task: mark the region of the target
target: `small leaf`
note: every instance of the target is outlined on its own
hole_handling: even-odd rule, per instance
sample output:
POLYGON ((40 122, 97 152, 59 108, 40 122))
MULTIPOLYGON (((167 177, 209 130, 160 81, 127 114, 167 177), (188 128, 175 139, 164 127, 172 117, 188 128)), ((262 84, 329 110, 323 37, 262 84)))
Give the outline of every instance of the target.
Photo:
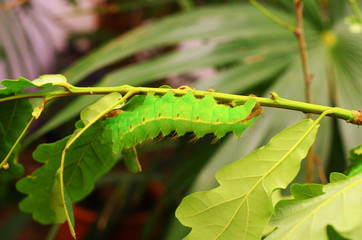
POLYGON ((21 77, 18 78, 18 80, 4 80, 0 82, 5 88, 1 89, 0 90, 0 95, 5 95, 19 92, 24 89, 30 87, 46 87, 51 86, 55 83, 65 83, 67 82, 66 78, 63 75, 57 74, 53 75, 45 75, 41 76, 33 81, 31 81, 25 78, 21 77))
POLYGON ((50 82, 51 83, 66 83, 67 81, 66 77, 60 74, 49 74, 47 75, 43 75, 39 76, 39 78, 33 80, 32 83, 39 87, 47 86, 51 86, 50 82))
POLYGON ((347 179, 348 177, 341 173, 336 172, 332 172, 330 175, 330 182, 332 182, 330 183, 335 182, 347 179))
POLYGON ((122 98, 121 94, 117 92, 113 92, 103 97, 93 104, 89 106, 82 111, 80 115, 81 120, 83 121, 84 125, 88 124, 98 117, 103 112, 108 108, 110 107, 122 98))
POLYGON ((350 176, 354 176, 358 174, 362 173, 362 144, 360 144, 360 145, 350 150, 349 153, 350 154, 349 159, 351 163, 347 170, 347 175, 350 176))
POLYGON ((176 216, 184 226, 193 227, 190 233, 185 239, 217 239, 221 238, 226 239, 261 239, 263 231, 267 224, 272 213, 271 193, 278 188, 285 188, 291 182, 298 172, 300 167, 300 162, 306 155, 315 138, 318 127, 317 123, 311 120, 304 120, 284 130, 272 138, 268 144, 254 151, 238 161, 224 167, 216 173, 216 178, 221 185, 216 188, 208 191, 191 194, 184 199, 176 211, 176 216))
POLYGON ((362 227, 362 207, 361 203, 362 189, 362 173, 352 178, 345 178, 328 184, 323 186, 323 190, 324 194, 312 198, 304 199, 282 200, 275 206, 275 212, 269 224, 278 228, 265 239, 302 239, 309 239, 328 240, 326 229, 327 225, 332 225, 340 233, 349 232, 362 227))
MULTIPOLYGON (((112 150, 112 132, 104 129, 104 125, 100 123, 95 123, 81 135, 67 151, 65 160, 64 177, 64 185, 66 189, 65 195, 69 195, 70 202, 73 203, 80 201, 92 191, 95 181, 101 176, 110 170, 116 162, 116 157, 112 150)), ((19 191, 27 195, 20 203, 20 209, 25 212, 32 213, 34 219, 44 224, 49 224, 65 219, 57 212, 65 209, 61 206, 57 207, 55 204, 59 201, 58 196, 52 195, 61 193, 53 189, 60 184, 56 182, 57 176, 57 172, 60 166, 61 155, 69 138, 67 137, 52 144, 40 144, 33 154, 34 160, 45 164, 30 175, 18 181, 16 186, 19 191)), ((71 210, 68 208, 68 212, 71 218, 71 210)))
POLYGON ((291 192, 295 198, 296 199, 306 199, 310 198, 324 194, 323 190, 322 192, 323 185, 319 184, 311 184, 305 185, 297 184, 293 184, 291 187, 291 192))
POLYGON ((5 88, 1 89, 0 90, 0 95, 5 95, 18 92, 26 88, 37 86, 30 81, 29 80, 22 77, 19 77, 18 80, 4 80, 0 82, 5 88))

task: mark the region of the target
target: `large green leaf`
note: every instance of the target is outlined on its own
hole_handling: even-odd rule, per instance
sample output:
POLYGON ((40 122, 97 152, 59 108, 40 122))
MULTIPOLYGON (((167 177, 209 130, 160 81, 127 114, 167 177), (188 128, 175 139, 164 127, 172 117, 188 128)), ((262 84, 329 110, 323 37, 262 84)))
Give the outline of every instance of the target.
MULTIPOLYGON (((16 101, 7 102, 0 104, 0 162, 5 158, 27 124, 31 117, 32 108, 28 100, 20 100, 16 101)), ((8 161, 9 167, 8 169, 0 169, 0 182, 6 181, 21 176, 24 170, 21 164, 17 163, 15 160, 17 152, 18 151, 14 151, 8 161)))
MULTIPOLYGON (((62 154, 60 167, 57 171, 56 176, 56 180, 52 190, 52 195, 57 197, 55 203, 53 201, 52 207, 56 209, 57 220, 62 221, 67 220, 71 234, 75 239, 75 225, 72 206, 72 201, 70 198, 69 191, 65 188, 66 184, 64 184, 64 174, 66 154, 67 151, 82 134, 98 120, 114 108, 120 105, 119 101, 123 96, 117 92, 112 92, 98 100, 96 103, 92 104, 83 110, 80 115, 81 121, 76 123, 77 128, 67 142, 63 150, 62 154)), ((87 175, 94 174, 94 170, 87 170, 90 168, 82 169, 82 177, 87 175)), ((118 150, 109 141, 108 145, 101 150, 109 150, 109 144, 116 154, 118 150)), ((92 160, 102 160, 102 156, 91 156, 92 160)), ((107 132, 112 136, 109 129, 103 131, 107 132)), ((110 169, 106 166, 105 171, 106 172, 110 169)), ((77 186, 72 191, 77 192, 77 186)), ((111 161, 112 163, 115 158, 113 155, 111 161)), ((77 167, 78 166, 73 166, 73 172, 77 167)), ((93 186, 94 182, 87 182, 93 186)), ((76 178, 75 182, 80 182, 76 178)), ((74 157, 71 156, 67 158, 74 157)))
MULTIPOLYGON (((106 172, 115 164, 116 160, 115 156, 112 150, 112 132, 103 130, 105 126, 98 123, 93 125, 79 137, 71 147, 67 151, 65 162, 64 175, 64 184, 68 195, 72 203, 78 202, 86 196, 92 191, 95 181, 106 172)), ((69 137, 67 137, 54 143, 39 145, 33 155, 35 160, 44 164, 41 168, 37 169, 33 174, 22 179, 16 185, 18 190, 28 195, 20 204, 21 211, 32 213, 34 219, 44 224, 64 221, 64 208, 59 203, 60 201, 59 196, 60 192, 58 188, 59 184, 57 173, 60 166, 61 156, 69 137)))
POLYGON ((272 233, 265 239, 296 239, 327 240, 328 238, 326 229, 329 224, 333 226, 339 233, 350 232, 362 227, 362 206, 361 202, 362 196, 362 173, 352 178, 341 177, 339 173, 336 177, 331 176, 331 183, 324 185, 322 190, 324 194, 319 193, 310 195, 310 188, 308 184, 302 188, 298 187, 298 194, 292 191, 294 198, 293 200, 283 200, 278 203, 275 209, 275 213, 269 223, 279 228, 272 233), (310 197, 301 196, 301 192, 310 197))
POLYGON ((272 213, 271 195, 274 190, 278 188, 285 188, 291 182, 298 172, 300 167, 300 161, 304 158, 315 138, 319 124, 311 120, 305 120, 284 130, 271 139, 269 143, 263 147, 254 151, 238 161, 224 167, 217 172, 216 177, 221 186, 209 191, 191 194, 183 200, 176 212, 176 216, 181 223, 192 228, 190 233, 185 239, 217 239, 221 238, 232 239, 260 239, 272 213))

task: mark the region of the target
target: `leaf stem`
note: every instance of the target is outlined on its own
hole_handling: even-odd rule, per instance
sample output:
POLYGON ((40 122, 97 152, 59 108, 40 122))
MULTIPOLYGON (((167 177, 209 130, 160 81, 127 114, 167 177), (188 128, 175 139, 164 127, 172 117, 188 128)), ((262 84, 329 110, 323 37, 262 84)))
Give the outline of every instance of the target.
POLYGON ((255 0, 250 0, 250 3, 262 13, 267 17, 282 27, 292 32, 296 31, 295 30, 295 27, 289 24, 276 16, 268 10, 261 5, 260 3, 255 0))
POLYGON ((54 240, 55 238, 60 225, 59 223, 54 223, 51 227, 47 235, 46 240, 54 240))
POLYGON ((34 116, 33 116, 28 123, 20 135, 15 142, 7 155, 0 164, 0 171, 3 167, 5 170, 8 166, 8 164, 7 163, 11 155, 22 138, 31 124, 34 119, 34 116))

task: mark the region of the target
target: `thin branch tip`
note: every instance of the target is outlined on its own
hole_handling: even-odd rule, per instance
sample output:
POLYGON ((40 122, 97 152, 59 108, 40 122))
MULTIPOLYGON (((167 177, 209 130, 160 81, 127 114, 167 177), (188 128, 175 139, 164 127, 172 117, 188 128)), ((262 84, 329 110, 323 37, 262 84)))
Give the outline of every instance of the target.
POLYGON ((362 111, 360 110, 352 110, 353 115, 354 115, 352 123, 358 125, 362 125, 362 111))
POLYGON ((279 100, 280 99, 279 95, 275 92, 271 91, 273 92, 270 92, 271 98, 273 100, 279 100))

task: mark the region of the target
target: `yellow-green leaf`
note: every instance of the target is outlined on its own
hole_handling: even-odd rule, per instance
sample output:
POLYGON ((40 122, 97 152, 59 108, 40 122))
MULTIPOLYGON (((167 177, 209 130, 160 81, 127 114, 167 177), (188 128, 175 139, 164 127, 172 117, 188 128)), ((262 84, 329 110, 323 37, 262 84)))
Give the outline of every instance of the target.
POLYGON ((191 232, 187 235, 186 239, 245 239, 250 240, 255 239, 260 240, 264 229, 268 222, 273 210, 271 199, 271 195, 274 190, 278 188, 285 188, 294 178, 298 172, 300 167, 300 162, 306 155, 315 138, 319 124, 311 120, 304 120, 284 130, 272 138, 268 144, 254 151, 243 158, 233 163, 222 168, 216 174, 216 178, 221 185, 216 188, 208 191, 191 194, 184 199, 176 211, 176 216, 181 223, 192 228, 191 232))
POLYGON ((304 199, 283 200, 276 205, 275 212, 271 219, 270 224, 278 228, 270 235, 266 239, 288 240, 286 239, 301 240, 307 239, 314 240, 328 240, 328 235, 326 229, 328 225, 332 225, 339 233, 343 234, 344 232, 348 233, 362 227, 362 174, 350 178, 346 177, 340 180, 335 179, 335 181, 323 186, 323 194, 312 198, 304 199))

